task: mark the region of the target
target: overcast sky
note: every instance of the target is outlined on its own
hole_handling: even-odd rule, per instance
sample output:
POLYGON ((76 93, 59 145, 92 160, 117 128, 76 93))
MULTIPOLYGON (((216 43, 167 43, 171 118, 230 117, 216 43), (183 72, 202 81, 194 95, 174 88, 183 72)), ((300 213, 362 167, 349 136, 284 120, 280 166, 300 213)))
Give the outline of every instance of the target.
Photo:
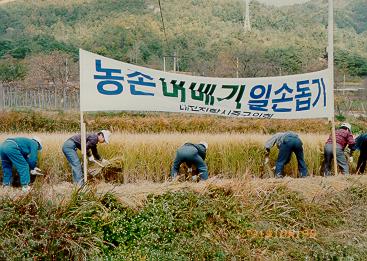
POLYGON ((302 3, 309 1, 311 0, 256 0, 259 2, 267 4, 279 6, 284 5, 290 5, 302 3))

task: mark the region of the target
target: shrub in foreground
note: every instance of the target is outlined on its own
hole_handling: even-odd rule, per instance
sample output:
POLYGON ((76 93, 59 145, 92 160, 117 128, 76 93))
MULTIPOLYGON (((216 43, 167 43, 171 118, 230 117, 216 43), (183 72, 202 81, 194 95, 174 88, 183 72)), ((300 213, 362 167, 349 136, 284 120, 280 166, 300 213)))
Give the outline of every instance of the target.
POLYGON ((226 260, 233 258, 257 257, 274 259, 291 260, 348 258, 361 259, 367 258, 365 251, 367 241, 366 237, 354 231, 356 227, 367 229, 367 223, 362 214, 366 209, 365 195, 367 191, 366 186, 356 185, 344 191, 323 196, 312 202, 304 200, 300 194, 293 192, 281 186, 271 186, 266 189, 259 188, 255 191, 236 190, 209 185, 204 192, 183 191, 169 192, 159 196, 150 195, 141 209, 134 209, 127 207, 112 194, 97 195, 89 190, 75 191, 70 200, 56 204, 35 193, 16 199, 2 198, 0 204, 0 259, 20 259, 24 258, 43 259, 94 259, 99 256, 122 260, 226 260), (358 236, 359 244, 355 244, 349 239, 358 236), (290 231, 298 231, 298 237, 289 236, 290 231), (315 231, 314 235, 302 233, 308 229, 315 231), (349 229, 351 234, 347 236, 341 233, 349 229), (352 211, 340 211, 348 208, 352 211), (269 236, 268 231, 274 232, 269 236))

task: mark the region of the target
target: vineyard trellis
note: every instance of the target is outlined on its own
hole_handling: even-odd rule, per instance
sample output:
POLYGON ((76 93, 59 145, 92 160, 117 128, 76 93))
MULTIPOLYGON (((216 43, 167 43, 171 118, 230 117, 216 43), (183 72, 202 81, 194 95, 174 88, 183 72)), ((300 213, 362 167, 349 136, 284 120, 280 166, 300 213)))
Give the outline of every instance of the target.
POLYGON ((79 110, 79 90, 76 88, 60 88, 60 86, 54 85, 47 85, 41 84, 37 86, 32 88, 14 85, 8 85, 0 84, 0 109, 23 108, 35 108, 47 110, 79 110))

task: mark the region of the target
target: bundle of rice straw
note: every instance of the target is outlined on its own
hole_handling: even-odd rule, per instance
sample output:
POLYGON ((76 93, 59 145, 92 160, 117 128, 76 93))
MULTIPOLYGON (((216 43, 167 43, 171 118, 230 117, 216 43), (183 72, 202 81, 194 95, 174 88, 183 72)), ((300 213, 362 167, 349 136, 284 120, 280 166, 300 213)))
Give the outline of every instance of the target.
POLYGON ((106 163, 107 164, 101 165, 94 163, 94 166, 88 170, 88 174, 92 176, 94 178, 99 178, 105 181, 117 181, 118 179, 118 175, 122 173, 123 167, 123 158, 121 157, 115 157, 111 159, 106 163))

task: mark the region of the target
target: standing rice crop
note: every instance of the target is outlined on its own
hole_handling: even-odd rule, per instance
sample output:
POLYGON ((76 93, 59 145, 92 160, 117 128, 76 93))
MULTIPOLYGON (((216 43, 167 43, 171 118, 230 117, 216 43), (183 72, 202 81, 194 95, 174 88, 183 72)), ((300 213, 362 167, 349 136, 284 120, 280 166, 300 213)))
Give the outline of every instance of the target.
MULTIPOLYGON (((110 145, 101 144, 97 146, 101 155, 104 159, 115 159, 114 163, 122 167, 118 168, 118 173, 114 173, 117 182, 123 183, 134 182, 142 180, 159 182, 168 178, 170 170, 177 148, 186 142, 197 143, 202 140, 206 140, 209 145, 206 161, 208 165, 210 176, 217 176, 229 178, 242 177, 247 175, 261 177, 264 173, 264 143, 271 135, 253 134, 241 134, 225 133, 219 134, 197 133, 186 134, 176 133, 142 134, 114 133, 110 145)), ((63 142, 74 134, 68 133, 36 133, 43 141, 43 149, 40 155, 40 167, 45 174, 44 179, 50 182, 57 183, 61 181, 71 181, 71 170, 61 150, 63 142)), ((326 135, 310 134, 301 135, 304 145, 305 158, 310 175, 319 175, 321 166, 323 144, 327 137, 326 135)), ((285 169, 286 175, 296 177, 298 173, 296 160, 294 156, 285 169)), ((277 148, 272 148, 270 158, 270 165, 274 165, 278 153, 277 148)), ((10 136, 32 136, 30 134, 0 134, 0 141, 10 136)), ((97 167, 91 164, 90 168, 97 167)))

